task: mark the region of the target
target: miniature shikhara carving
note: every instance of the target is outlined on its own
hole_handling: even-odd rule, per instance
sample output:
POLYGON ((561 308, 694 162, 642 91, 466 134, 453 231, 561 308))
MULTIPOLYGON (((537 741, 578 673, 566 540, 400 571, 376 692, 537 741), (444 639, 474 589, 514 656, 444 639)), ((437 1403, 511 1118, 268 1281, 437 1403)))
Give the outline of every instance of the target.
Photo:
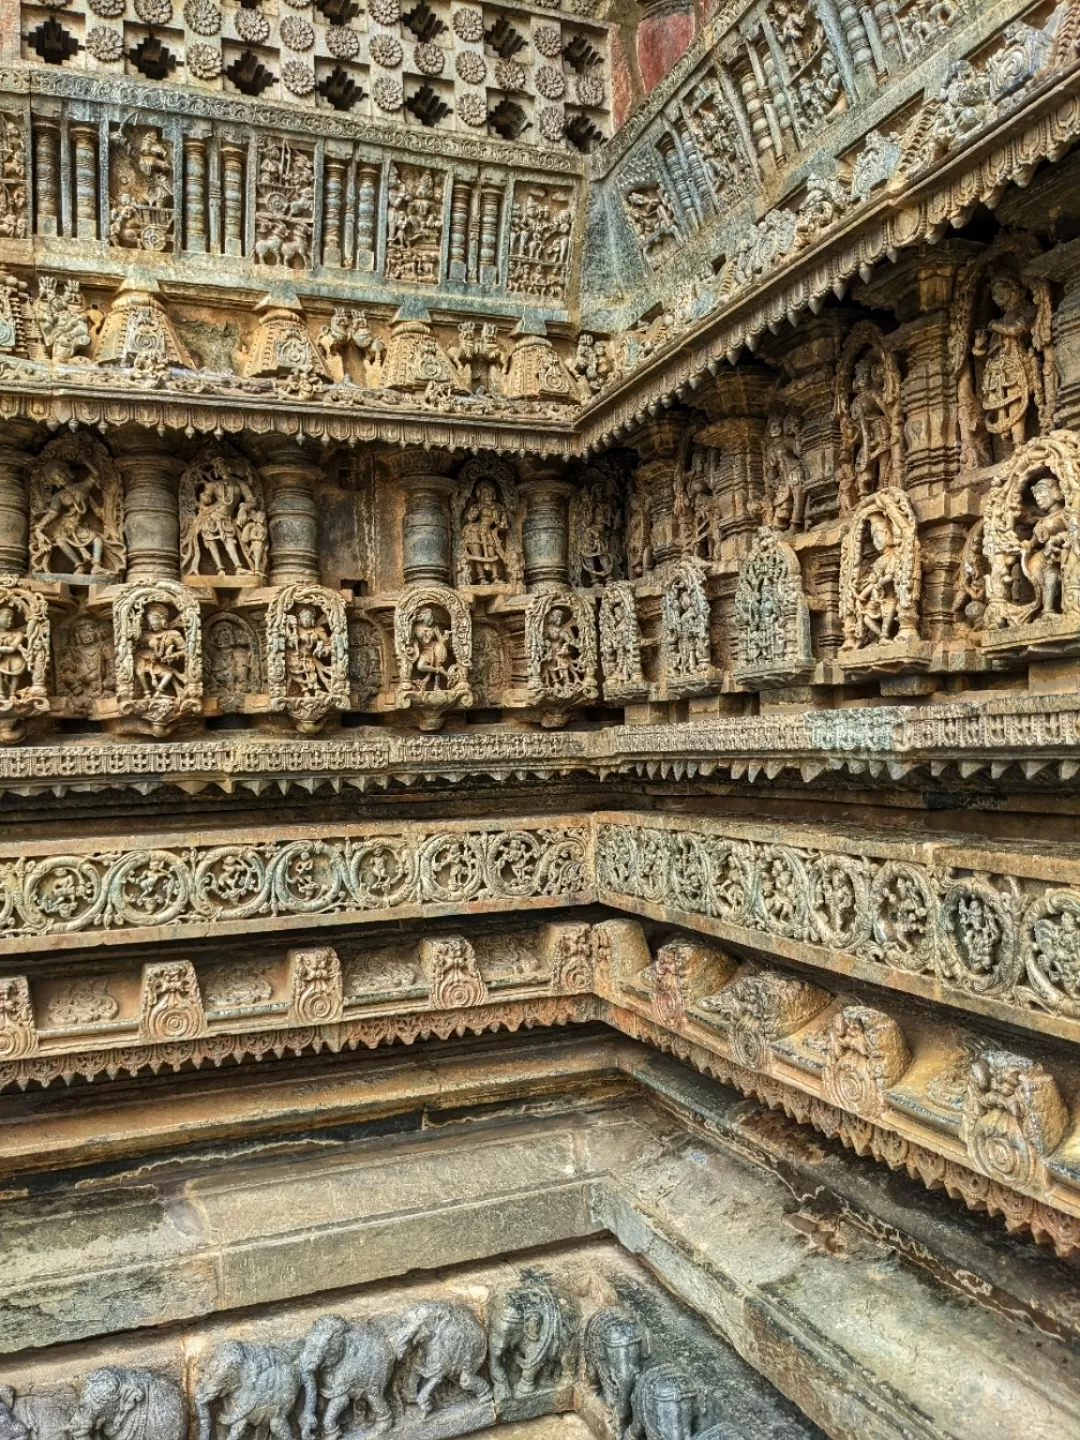
POLYGON ((831 1104, 868 1118, 876 1118, 882 1114, 885 1102, 884 1091, 898 1081, 911 1063, 911 1057, 899 1026, 890 1016, 870 1007, 850 1005, 834 1015, 829 1032, 828 1054, 822 1076, 822 1091, 831 1104))
POLYGON ((840 610, 844 631, 843 651, 892 646, 899 649, 918 642, 921 567, 916 518, 909 499, 898 490, 883 490, 864 499, 852 513, 841 547, 840 610))
POLYGON ((314 584, 297 584, 281 587, 275 593, 267 613, 267 675, 271 709, 288 713, 303 733, 319 728, 331 710, 349 708, 348 631, 344 602, 340 593, 314 584))
POLYGON ((119 578, 126 564, 123 524, 123 496, 120 476, 112 456, 101 442, 83 432, 58 437, 46 445, 30 470, 30 568, 35 574, 119 578))
POLYGON ((526 618, 526 641, 529 693, 534 703, 560 706, 593 701, 598 695, 596 668, 596 622, 592 604, 577 592, 556 590, 543 592, 531 601, 526 618))
POLYGON ((810 639, 809 609, 803 589, 798 558, 792 547, 778 538, 774 530, 766 526, 759 529, 752 549, 740 569, 735 598, 736 633, 738 652, 735 674, 740 683, 781 683, 802 676, 813 667, 810 639))
POLYGON ((191 1038, 201 1032, 204 1023, 202 1000, 194 967, 189 961, 147 964, 142 969, 140 1036, 144 1040, 166 1042, 191 1038))
POLYGON ((472 625, 469 610, 455 591, 438 587, 416 587, 407 591, 394 612, 394 640, 398 671, 398 700, 403 709, 411 707, 417 711, 421 725, 441 725, 444 711, 451 708, 470 708, 474 702, 469 678, 472 661, 472 625))
POLYGON ((1035 1185, 1045 1156, 1059 1145, 1068 1125, 1068 1113, 1052 1076, 1037 1061, 1000 1051, 991 1051, 973 1062, 964 1096, 960 1135, 973 1162, 982 1173, 1023 1190, 1035 1185))
POLYGON ((229 577, 250 577, 254 584, 262 579, 267 565, 268 536, 262 482, 254 466, 234 451, 221 448, 204 451, 184 472, 180 479, 181 559, 183 573, 188 576, 229 577))
POLYGON ((147 585, 137 584, 123 587, 113 606, 117 701, 121 714, 145 717, 154 733, 165 734, 169 726, 183 715, 200 713, 202 700, 202 655, 199 605, 184 586, 173 582, 160 581, 147 585))

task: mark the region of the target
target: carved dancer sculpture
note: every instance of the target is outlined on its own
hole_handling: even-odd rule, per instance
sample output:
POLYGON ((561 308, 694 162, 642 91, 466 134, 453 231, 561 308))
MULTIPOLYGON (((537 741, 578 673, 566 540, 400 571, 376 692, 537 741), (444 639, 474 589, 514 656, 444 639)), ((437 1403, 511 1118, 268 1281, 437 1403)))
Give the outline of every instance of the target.
POLYGON ((370 1411, 376 1434, 389 1429, 393 1423, 393 1414, 386 1396, 395 1363, 394 1350, 383 1330, 374 1323, 350 1323, 338 1316, 328 1314, 317 1319, 306 1337, 299 1361, 304 1400, 300 1429, 302 1440, 314 1440, 320 1433, 323 1440, 338 1440, 343 1430, 342 1420, 348 1407, 363 1402, 370 1411), (320 1398, 326 1402, 320 1421, 317 1402, 320 1398))
POLYGON ((704 585, 704 577, 700 565, 693 560, 685 559, 675 566, 663 595, 661 613, 661 639, 664 664, 669 681, 678 683, 698 680, 709 675, 711 668, 710 641, 710 608, 704 585))
POLYGON ((194 1395, 194 1406, 198 1422, 197 1440, 213 1440, 213 1406, 218 1405, 217 1419, 226 1429, 226 1440, 242 1440, 249 1430, 254 1440, 268 1432, 276 1440, 293 1440, 291 1416, 300 1394, 301 1382, 299 1367, 283 1348, 261 1344, 248 1344, 233 1340, 218 1345, 200 1362, 194 1395))
POLYGON ((185 575, 251 576, 261 580, 267 565, 267 525, 262 486, 257 470, 245 459, 233 451, 212 450, 204 452, 182 473, 180 484, 181 564, 185 575))
POLYGON ((348 630, 344 602, 339 593, 317 585, 296 584, 278 589, 267 613, 267 674, 271 709, 288 713, 302 731, 308 732, 318 728, 332 709, 348 709, 349 700, 348 659, 348 630))
POLYGON ((398 1358, 406 1360, 401 1381, 404 1402, 415 1403, 422 1416, 429 1414, 434 1406, 436 1393, 443 1382, 450 1382, 477 1399, 486 1399, 491 1393, 491 1387, 479 1373, 487 1354, 487 1339, 474 1313, 466 1305, 436 1300, 421 1300, 411 1306, 390 1328, 390 1340, 398 1358))
POLYGON ((532 600, 526 618, 526 647, 530 697, 535 703, 552 702, 567 704, 587 702, 597 697, 595 619, 591 603, 572 591, 543 593, 532 600))
POLYGON ((121 713, 144 716, 161 734, 173 720, 186 713, 197 713, 201 708, 202 682, 201 630, 198 605, 184 586, 163 581, 153 585, 126 587, 114 605, 114 633, 118 703, 121 713))
POLYGON ((458 475, 451 504, 456 581, 460 588, 499 583, 517 585, 522 581, 522 557, 518 532, 519 512, 516 478, 511 466, 492 457, 467 461, 458 475))
POLYGON ((123 503, 120 476, 111 455, 100 441, 82 431, 50 441, 35 462, 30 473, 30 567, 34 573, 116 577, 123 571, 126 560, 123 532, 123 503))
POLYGON ((614 1440, 622 1440, 632 1414, 631 1401, 635 1385, 649 1355, 649 1338, 640 1321, 629 1310, 613 1307, 599 1310, 590 1317, 585 1329, 584 1350, 586 1379, 593 1385, 605 1402, 614 1440))
POLYGON ((909 501, 901 492, 888 490, 869 496, 855 509, 841 546, 840 609, 844 632, 843 650, 885 645, 905 646, 918 641, 921 574, 916 518, 909 501))
POLYGON ((110 1366, 93 1370, 84 1381, 70 1423, 71 1440, 125 1440, 187 1440, 188 1412, 185 1397, 179 1386, 165 1376, 144 1370, 110 1366))
POLYGON ((523 1284, 497 1297, 491 1307, 488 1318, 489 1362, 496 1398, 531 1394, 541 1387, 555 1384, 569 1373, 574 1334, 573 1314, 568 1301, 561 1297, 545 1282, 523 1284))
POLYGON ((460 596, 454 591, 437 587, 418 587, 408 591, 396 610, 394 623, 395 649, 399 673, 398 700, 401 707, 417 709, 421 725, 441 725, 444 710, 455 707, 468 708, 474 703, 469 676, 472 660, 472 634, 471 617, 460 596))
POLYGON ((842 435, 838 477, 842 512, 851 510, 861 499, 882 488, 903 485, 905 458, 900 377, 895 355, 885 347, 881 332, 869 322, 861 322, 853 328, 841 352, 836 375, 836 411, 842 435))

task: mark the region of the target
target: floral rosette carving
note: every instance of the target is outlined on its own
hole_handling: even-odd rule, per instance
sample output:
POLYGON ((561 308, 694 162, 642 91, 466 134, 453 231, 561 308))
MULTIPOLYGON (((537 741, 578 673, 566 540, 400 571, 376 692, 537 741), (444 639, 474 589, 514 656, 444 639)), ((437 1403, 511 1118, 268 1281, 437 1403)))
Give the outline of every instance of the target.
POLYGON ((47 603, 43 596, 20 585, 14 576, 0 576, 0 738, 15 739, 22 733, 18 718, 48 711, 48 677, 50 653, 50 627, 47 603))
POLYGON ((298 96, 304 96, 311 93, 315 87, 315 76, 313 68, 305 62, 298 59, 288 59, 282 66, 282 80, 288 90, 298 96))
POLYGON ((852 1005, 835 1014, 829 1033, 827 1056, 822 1076, 823 1094, 826 1100, 844 1110, 872 1119, 880 1118, 885 1106, 884 1091, 898 1082, 910 1064, 911 1056, 900 1028, 890 1016, 869 1007, 852 1005))
POLYGON ((1068 1112, 1052 1077, 1035 1060, 995 1050, 982 1056, 972 1064, 963 1103, 960 1136, 975 1167, 987 1176, 1023 1190, 1034 1188, 1040 1182, 1045 1158, 1063 1140, 1068 1124, 1068 1112))
POLYGON ((433 76, 440 75, 443 71, 445 63, 445 51, 438 45, 431 43, 420 43, 415 46, 413 54, 415 68, 424 75, 433 76))
POLYGON ((381 25, 389 27, 397 25, 401 18, 401 9, 399 0, 370 0, 369 11, 371 18, 381 25))
POLYGON ((217 47, 207 44, 189 44, 186 49, 185 60, 189 73, 199 80, 214 80, 222 71, 222 53, 217 47))
POLYGON ((562 50, 562 39, 561 30, 558 25, 543 24, 535 26, 532 37, 534 47, 538 53, 549 59, 561 58, 562 50))
POLYGON ((24 976, 0 978, 0 1061, 12 1061, 32 1053, 38 1047, 33 1008, 28 983, 24 976))
POLYGON ((219 34, 222 23, 222 12, 220 6, 212 0, 185 0, 183 11, 185 23, 188 29, 202 36, 213 36, 219 34))
POLYGON ((104 63, 114 62, 123 56, 123 37, 120 31, 104 26, 95 26, 88 31, 85 42, 87 51, 95 59, 104 63))
POLYGON ((200 713, 202 705, 202 656, 200 614, 197 602, 185 587, 169 580, 147 585, 138 584, 123 586, 113 608, 117 701, 120 712, 145 718, 155 731, 161 732, 183 715, 200 713))
POLYGON ((487 106, 484 94, 477 92, 468 92, 458 98, 456 106, 457 113, 464 123, 477 128, 485 124, 487 117, 487 106))
POLYGON ((161 26, 168 25, 172 18, 172 5, 171 0, 134 0, 135 10, 140 20, 149 26, 161 26))
POLYGON ((270 32, 270 23, 268 17, 259 10, 252 8, 239 8, 233 18, 237 36, 249 44, 261 44, 268 39, 270 32))
POLYGON ((452 20, 452 26, 459 39, 469 43, 478 43, 484 36, 484 22, 482 13, 478 10, 469 8, 462 8, 455 11, 452 20))
POLYGON ((484 57, 476 51, 461 51, 455 57, 455 70, 460 79, 469 84, 480 84, 486 79, 487 67, 484 57))
POLYGON ((1011 895, 999 893, 988 883, 964 879, 948 887, 941 900, 941 968, 944 977, 976 993, 987 994, 1011 989, 1019 977, 1021 966, 1011 895))
POLYGON ((1030 904, 1024 916, 1021 928, 1020 954, 1028 986, 1020 990, 1020 997, 1051 1012, 1073 1017, 1080 1016, 1080 892, 1054 890, 1030 904))
POLYGON ((395 610, 394 619, 395 652, 398 669, 398 703, 401 708, 412 708, 430 723, 440 724, 442 714, 450 708, 470 708, 475 700, 469 683, 472 660, 472 624, 470 612, 458 592, 440 586, 418 586, 407 591, 395 610))
POLYGON ((388 76, 380 76, 374 83, 372 87, 372 95, 379 108, 389 113, 394 112, 401 109, 404 103, 404 93, 402 85, 399 81, 388 76))
POLYGON ((294 584, 277 590, 267 612, 267 674, 271 710, 288 713, 303 732, 318 728, 332 709, 345 710, 349 707, 348 628, 344 602, 339 592, 315 584, 294 584))
POLYGON ((315 41, 315 31, 309 20, 301 15, 286 15, 279 21, 279 33, 284 44, 293 51, 302 52, 311 48, 315 41))
POLYGON ((538 126, 541 136, 550 143, 557 143, 563 141, 565 120, 561 109, 554 105, 544 105, 539 108, 538 121, 538 126))
POLYGON ((334 1022, 341 1018, 343 1005, 341 964, 337 953, 332 947, 313 947, 288 951, 290 974, 290 1023, 294 1025, 316 1025, 334 1022))
POLYGON ((403 58, 403 51, 401 42, 394 36, 378 32, 369 39, 369 53, 372 60, 377 64, 387 69, 395 69, 401 65, 403 58))
POLYGON ((487 999, 487 987, 480 972, 472 945, 463 938, 457 936, 423 941, 421 945, 421 963, 428 978, 431 1003, 438 1009, 460 1009, 484 1004, 487 999))
POLYGON ((565 77, 561 69, 553 65, 541 65, 536 71, 534 84, 538 93, 549 100, 557 100, 565 94, 566 86, 565 77))
POLYGON ((529 697, 534 704, 570 705, 591 703, 598 696, 596 624, 592 603, 577 592, 567 591, 544 591, 532 599, 526 617, 526 645, 529 697))
POLYGON ((359 55, 361 47, 359 34, 348 26, 330 26, 326 32, 326 48, 334 58, 345 60, 355 59, 359 55))
POLYGON ((871 934, 859 949, 870 960, 914 973, 924 972, 933 968, 937 948, 936 901, 925 875, 917 867, 901 862, 890 862, 882 866, 871 884, 868 908, 871 924, 871 934))
POLYGON ((144 965, 142 976, 140 1022, 140 1037, 143 1041, 168 1043, 195 1038, 203 1030, 204 1020, 202 1002, 195 970, 189 961, 144 965))

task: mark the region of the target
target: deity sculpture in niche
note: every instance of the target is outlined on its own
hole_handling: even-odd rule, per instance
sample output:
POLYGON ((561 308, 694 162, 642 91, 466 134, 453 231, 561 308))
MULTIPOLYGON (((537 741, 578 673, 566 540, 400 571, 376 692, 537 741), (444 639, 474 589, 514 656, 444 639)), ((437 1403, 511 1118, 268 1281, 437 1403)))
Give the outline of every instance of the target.
POLYGON ((172 174, 172 144, 163 138, 160 128, 151 126, 132 127, 126 122, 113 131, 109 145, 110 191, 109 241, 114 246, 160 252, 170 249, 174 240, 175 210, 172 174))
POLYGON ((841 511, 847 513, 867 496, 882 488, 903 485, 905 460, 900 374, 895 355, 886 347, 881 332, 871 322, 860 322, 851 330, 838 361, 836 380, 836 411, 839 422, 841 445, 838 472, 841 511))
POLYGON ((902 650, 918 644, 919 608, 921 585, 920 552, 915 514, 905 494, 897 490, 884 490, 865 498, 852 514, 841 545, 840 591, 840 614, 845 634, 841 654, 867 648, 890 647, 902 650))
POLYGON ((950 319, 949 350, 951 367, 956 379, 961 438, 961 468, 973 469, 1009 455, 1035 434, 1047 432, 1051 428, 1057 387, 1052 338, 1052 308, 1048 281, 1026 276, 1023 267, 1039 253, 1034 237, 1006 236, 968 264, 958 280, 950 319))
POLYGON ((700 561, 685 557, 673 567, 664 591, 661 608, 661 647, 664 671, 669 687, 677 692, 696 689, 709 682, 713 672, 711 657, 710 628, 711 621, 710 606, 705 590, 705 577, 700 561))
POLYGON ((439 282, 445 176, 442 172, 391 162, 388 172, 386 250, 386 279, 433 286, 439 282))
POLYGON ((562 301, 565 296, 570 264, 573 217, 569 193, 536 186, 518 186, 510 218, 509 257, 507 289, 516 293, 531 295, 554 302, 562 301))
POLYGON ((123 496, 120 475, 110 453, 100 441, 82 431, 58 437, 47 444, 31 468, 29 489, 30 511, 29 544, 31 572, 41 576, 58 575, 69 581, 77 577, 103 581, 120 578, 126 564, 123 525, 123 496))
POLYGON ((595 619, 591 603, 582 596, 571 591, 549 591, 535 596, 530 603, 526 618, 526 651, 530 700, 536 704, 553 703, 560 706, 591 703, 597 696, 595 619))
POLYGON ((394 622, 395 651, 398 668, 398 703, 401 708, 414 708, 421 728, 434 729, 443 725, 445 711, 452 708, 470 708, 475 700, 469 683, 472 659, 472 629, 470 612, 456 591, 436 586, 418 586, 407 591, 395 609, 394 622))
POLYGON ((164 735, 172 723, 182 715, 201 711, 202 698, 202 658, 200 616, 197 602, 183 585, 161 580, 152 584, 124 586, 113 607, 117 697, 120 714, 140 716, 149 722, 153 734, 164 735))
POLYGON ((203 626, 204 679, 204 694, 217 701, 222 712, 241 710, 246 697, 262 693, 263 689, 258 636, 250 620, 239 611, 229 610, 208 617, 203 626))
POLYGON ((512 467, 492 457, 471 460, 464 465, 457 478, 451 506, 455 573, 458 586, 471 587, 495 584, 520 585, 524 575, 519 531, 520 517, 516 479, 512 467))
POLYGON ((255 197, 255 234, 253 257, 257 263, 274 266, 306 268, 310 266, 315 198, 314 162, 311 155, 281 139, 264 136, 260 139, 255 197))
POLYGON ((375 622, 367 616, 350 616, 348 628, 349 644, 349 683, 356 702, 361 705, 373 699, 382 687, 384 671, 383 644, 381 633, 375 622))
POLYGON ((12 743, 22 738, 24 717, 48 711, 48 679, 50 630, 47 604, 44 597, 20 585, 16 577, 0 576, 0 743, 12 743))
POLYGON ((266 517, 261 479, 249 461, 231 449, 216 447, 204 450, 182 474, 179 488, 181 569, 186 576, 204 576, 218 580, 247 578, 259 584, 266 570, 268 541, 266 517))
POLYGON ((736 634, 738 657, 734 675, 739 684, 784 684, 806 676, 813 667, 810 639, 809 609, 803 589, 798 558, 791 546, 780 540, 774 530, 766 526, 759 530, 751 550, 740 570, 735 596, 736 634))
POLYGON ((587 468, 581 477, 583 482, 571 501, 569 512, 569 570, 572 585, 584 588, 600 587, 625 577, 625 559, 622 542, 622 510, 619 473, 612 463, 601 463, 587 468))
POLYGON ((762 508, 762 523, 782 532, 801 530, 804 526, 807 479, 806 468, 799 452, 799 418, 791 411, 774 411, 768 416, 762 449, 764 497, 762 508))
POLYGON ((111 628, 104 619, 86 610, 78 610, 57 628, 54 641, 54 657, 56 689, 64 698, 66 709, 75 714, 90 714, 94 704, 112 693, 115 683, 115 669, 111 628))
POLYGON ((630 581, 609 583, 601 591, 599 618, 599 646, 604 698, 614 702, 626 702, 643 699, 648 689, 642 675, 640 633, 636 613, 634 589, 630 581))
POLYGON ((633 579, 640 578, 653 569, 654 559, 650 508, 647 487, 636 474, 631 482, 627 506, 626 537, 627 564, 629 577, 633 579))
POLYGON ((1012 646, 1080 634, 1080 438, 1072 431, 1059 430, 1030 441, 1018 449, 996 482, 987 500, 983 528, 983 551, 989 566, 985 583, 984 644, 1012 646))
POLYGON ((626 213, 637 240, 641 254, 648 265, 655 266, 667 254, 680 243, 680 235, 672 203, 658 182, 637 185, 624 194, 624 204, 626 213))
POLYGON ((288 713, 302 733, 313 733, 321 727, 331 710, 349 708, 348 652, 348 629, 344 602, 339 592, 314 584, 293 584, 277 589, 267 613, 267 676, 271 710, 288 713))
POLYGON ((716 487, 716 452, 712 447, 696 444, 688 432, 682 444, 674 478, 674 512, 683 553, 690 558, 706 562, 718 557, 720 545, 719 516, 716 487))

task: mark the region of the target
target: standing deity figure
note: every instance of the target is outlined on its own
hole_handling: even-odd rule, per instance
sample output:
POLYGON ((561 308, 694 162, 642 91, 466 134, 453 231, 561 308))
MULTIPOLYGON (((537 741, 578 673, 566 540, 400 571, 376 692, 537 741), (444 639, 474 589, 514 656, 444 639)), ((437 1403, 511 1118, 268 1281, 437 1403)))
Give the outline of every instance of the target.
POLYGON ((841 446, 838 473, 840 508, 843 513, 853 510, 859 501, 881 489, 903 485, 905 461, 900 375, 895 355, 886 348, 880 331, 868 321, 857 324, 846 341, 837 366, 836 389, 836 412, 839 423, 841 446))
POLYGON ((143 625, 135 647, 134 672, 138 694, 144 698, 178 697, 184 688, 187 663, 187 654, 184 632, 173 619, 168 604, 154 602, 147 605, 143 614, 143 625))
POLYGON ((0 605, 0 704, 13 702, 24 685, 29 666, 27 629, 11 605, 0 605))
POLYGON ((863 583, 857 593, 858 629, 857 644, 888 642, 893 638, 898 605, 897 592, 900 559, 898 547, 890 526, 884 516, 876 515, 871 518, 869 526, 870 536, 875 556, 863 583))
POLYGON ((41 483, 52 490, 51 498, 35 525, 36 548, 45 569, 53 551, 58 551, 70 564, 75 574, 97 574, 102 572, 105 547, 101 512, 95 493, 99 481, 92 471, 77 479, 68 463, 58 459, 49 462, 41 471, 41 483))
POLYGON ((990 319, 986 327, 977 331, 972 348, 972 355, 983 361, 980 392, 985 427, 990 434, 1007 436, 1014 449, 1026 440, 1026 420, 1029 408, 1034 403, 1041 411, 1044 401, 1042 375, 1032 344, 1037 316, 1036 306, 1028 300, 1023 288, 1014 278, 1004 275, 993 279, 990 288, 991 299, 1001 314, 990 319))
POLYGON ((413 624, 411 649, 413 673, 418 691, 425 693, 448 690, 449 686, 449 667, 453 655, 451 635, 449 625, 440 624, 433 606, 425 606, 417 615, 413 624))
POLYGON ((677 564, 665 588, 661 608, 661 634, 664 665, 669 682, 699 681, 711 671, 710 633, 710 605, 704 587, 704 573, 699 563, 686 558, 677 564))
POLYGON ((221 578, 264 575, 267 557, 267 528, 261 481, 253 466, 239 454, 221 447, 205 450, 183 473, 180 483, 181 561, 184 574, 194 576, 204 573, 221 578))
POLYGON ((286 616, 286 634, 285 659, 289 686, 293 693, 303 696, 316 696, 330 691, 332 687, 331 665, 332 649, 330 630, 313 605, 302 604, 286 616))
POLYGON ((495 484, 483 480, 477 486, 471 501, 467 506, 461 528, 462 560, 468 572, 470 584, 488 584, 506 580, 508 573, 507 539, 509 531, 509 516, 506 508, 499 499, 495 484))
POLYGON ((121 479, 111 455, 102 442, 82 432, 59 436, 46 446, 31 468, 29 489, 30 511, 29 542, 31 572, 42 574, 58 573, 81 576, 106 576, 118 574, 125 565, 121 479))
POLYGON ((916 517, 904 493, 887 489, 865 499, 854 512, 841 546, 840 607, 844 630, 843 652, 894 643, 908 645, 918 641, 918 613, 921 579, 916 517))
POLYGON ((797 531, 803 527, 806 495, 806 470, 798 450, 798 419, 792 412, 773 412, 768 418, 763 446, 763 478, 765 497, 762 519, 765 524, 779 531, 797 531))

